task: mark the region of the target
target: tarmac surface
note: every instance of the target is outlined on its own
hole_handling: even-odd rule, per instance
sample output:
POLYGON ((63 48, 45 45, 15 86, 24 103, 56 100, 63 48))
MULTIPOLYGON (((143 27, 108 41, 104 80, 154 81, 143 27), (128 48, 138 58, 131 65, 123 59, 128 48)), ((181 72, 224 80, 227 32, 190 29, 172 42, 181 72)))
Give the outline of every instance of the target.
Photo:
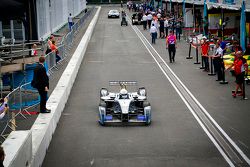
MULTIPOLYGON (((102 7, 101 13, 78 74, 67 103, 52 140, 43 164, 44 167, 90 166, 151 167, 173 166, 178 167, 189 167, 230 166, 223 157, 196 120, 180 97, 149 53, 131 26, 120 26, 120 19, 107 19, 107 13, 113 7, 102 7), (119 87, 109 87, 108 82, 112 80, 121 80, 138 81, 138 87, 146 87, 148 94, 148 99, 152 107, 152 124, 148 126, 111 126, 103 127, 98 124, 98 115, 99 93, 100 88, 106 87, 110 90, 119 91, 119 87)), ((217 77, 211 76, 199 69, 200 65, 193 64, 195 60, 187 60, 188 46, 186 42, 182 40, 178 45, 175 63, 169 63, 164 39, 157 39, 155 49, 163 58, 174 72, 219 125, 245 154, 250 158, 250 132, 249 128, 250 122, 249 101, 231 97, 231 91, 234 87, 234 77, 227 75, 228 85, 222 85, 215 81, 217 77)), ((141 26, 137 26, 150 42, 149 31, 143 31, 141 26)), ((249 85, 246 85, 246 94, 250 95, 249 85)), ((136 87, 127 87, 132 91, 137 91, 136 87)))

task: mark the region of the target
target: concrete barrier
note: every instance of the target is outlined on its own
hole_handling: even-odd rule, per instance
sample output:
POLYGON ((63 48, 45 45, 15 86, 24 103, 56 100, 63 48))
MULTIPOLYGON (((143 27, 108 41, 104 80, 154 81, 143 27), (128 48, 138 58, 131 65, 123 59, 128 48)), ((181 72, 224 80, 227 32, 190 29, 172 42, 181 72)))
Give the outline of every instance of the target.
POLYGON ((29 166, 31 161, 32 155, 32 138, 31 131, 29 130, 27 131, 13 131, 4 142, 2 145, 4 149, 6 156, 4 162, 4 166, 23 167, 29 166))
MULTIPOLYGON (((68 98, 70 94, 71 89, 73 85, 79 69, 87 48, 88 44, 90 40, 100 12, 101 8, 102 7, 98 7, 98 9, 94 17, 90 23, 87 29, 78 46, 68 64, 54 90, 50 96, 47 102, 47 107, 51 109, 51 114, 39 114, 36 120, 31 129, 32 143, 32 156, 31 161, 28 162, 29 166, 36 167, 41 166, 45 156, 54 132, 68 98)), ((6 167, 15 165, 7 165, 12 161, 21 161, 17 164, 24 164, 23 159, 19 159, 15 160, 17 158, 13 157, 5 160, 6 167)), ((7 139, 6 143, 7 142, 12 142, 7 139)), ((18 167, 22 167, 22 165, 17 165, 18 167)))

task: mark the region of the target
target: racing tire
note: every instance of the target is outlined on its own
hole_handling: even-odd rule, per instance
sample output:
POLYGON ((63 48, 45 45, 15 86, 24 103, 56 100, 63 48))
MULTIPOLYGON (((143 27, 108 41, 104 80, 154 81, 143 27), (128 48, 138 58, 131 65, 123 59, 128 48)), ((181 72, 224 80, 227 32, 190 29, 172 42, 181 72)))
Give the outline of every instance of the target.
POLYGON ((98 122, 100 122, 98 123, 102 126, 105 126, 104 118, 104 114, 100 114, 99 117, 100 117, 98 122))
POLYGON ((151 124, 151 111, 148 111, 150 112, 146 114, 146 118, 145 125, 147 126, 151 124))

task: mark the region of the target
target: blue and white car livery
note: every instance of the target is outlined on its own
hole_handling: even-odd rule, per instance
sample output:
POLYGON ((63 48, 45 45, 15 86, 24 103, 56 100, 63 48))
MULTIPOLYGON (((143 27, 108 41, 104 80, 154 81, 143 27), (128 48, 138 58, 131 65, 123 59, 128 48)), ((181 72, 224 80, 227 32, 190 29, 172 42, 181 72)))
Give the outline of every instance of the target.
POLYGON ((120 85, 121 87, 120 91, 118 93, 110 92, 105 88, 101 88, 100 93, 99 116, 99 122, 102 126, 108 123, 120 123, 125 122, 130 123, 134 122, 135 123, 143 123, 147 125, 151 124, 151 107, 149 102, 147 100, 146 91, 145 87, 139 88, 137 92, 128 92, 126 88, 127 85, 134 85, 138 83, 135 81, 110 81, 110 85, 120 85))

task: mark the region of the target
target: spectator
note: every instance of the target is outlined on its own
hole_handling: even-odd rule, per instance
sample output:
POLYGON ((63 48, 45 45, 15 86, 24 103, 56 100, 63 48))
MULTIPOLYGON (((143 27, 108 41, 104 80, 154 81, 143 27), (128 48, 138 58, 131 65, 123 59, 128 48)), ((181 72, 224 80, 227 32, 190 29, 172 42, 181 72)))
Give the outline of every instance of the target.
POLYGON ((157 16, 157 20, 160 21, 161 15, 161 13, 159 11, 156 16, 157 16))
POLYGON ((121 8, 123 8, 123 1, 121 0, 121 8))
POLYGON ((52 51, 51 49, 52 41, 55 41, 54 37, 51 33, 51 35, 48 40, 47 44, 47 48, 45 53, 46 55, 52 51))
POLYGON ((150 33, 152 38, 152 44, 155 44, 155 42, 157 34, 157 29, 153 23, 150 29, 150 33))
POLYGON ((209 70, 209 59, 208 61, 209 57, 208 59, 209 55, 209 41, 208 43, 207 39, 205 35, 201 41, 201 52, 202 56, 205 66, 204 71, 208 72, 209 70))
POLYGON ((69 30, 71 31, 72 29, 72 27, 74 23, 73 22, 73 18, 71 14, 71 12, 68 17, 69 30))
POLYGON ((38 54, 37 49, 37 45, 35 44, 32 45, 31 55, 33 56, 37 56, 38 54))
POLYGON ((159 26, 157 17, 153 17, 153 19, 151 23, 151 27, 153 25, 153 23, 157 30, 156 33, 156 39, 158 35, 157 33, 159 26))
POLYGON ((166 37, 166 49, 168 49, 169 55, 169 57, 170 63, 175 62, 175 58, 176 48, 177 47, 176 44, 176 36, 174 35, 172 30, 170 30, 170 34, 166 37))
POLYGON ((4 167, 3 164, 5 158, 5 154, 4 150, 2 146, 0 146, 0 167, 4 167))
POLYGON ((151 28, 151 24, 152 20, 153 17, 151 13, 150 12, 147 16, 147 21, 149 30, 151 28))
POLYGON ((214 68, 217 75, 217 80, 215 81, 221 81, 223 79, 222 77, 222 73, 223 67, 222 68, 223 61, 222 63, 223 59, 222 60, 223 53, 223 49, 221 48, 219 43, 217 41, 215 48, 215 52, 213 56, 212 56, 213 58, 214 68))
POLYGON ((48 109, 46 109, 47 94, 49 89, 49 78, 46 72, 46 70, 44 66, 45 58, 46 57, 42 56, 39 58, 39 62, 37 66, 34 70, 34 74, 33 79, 31 85, 38 90, 40 97, 40 113, 50 113, 50 110, 48 109))
POLYGON ((147 17, 145 13, 144 14, 142 18, 143 28, 145 31, 147 28, 147 17))
POLYGON ((221 40, 221 38, 217 41, 220 45, 220 47, 223 51, 223 56, 225 54, 227 47, 227 43, 226 42, 221 40))
POLYGON ((2 97, 0 100, 0 120, 5 116, 9 108, 8 107, 8 103, 7 105, 8 99, 6 98, 3 99, 2 97))
POLYGON ((56 63, 61 60, 61 57, 59 55, 58 47, 56 46, 55 41, 52 41, 51 49, 53 53, 54 52, 56 56, 56 63))
POLYGON ((232 95, 233 97, 237 97, 236 96, 239 88, 241 90, 241 94, 240 92, 239 96, 243 96, 243 84, 244 80, 245 72, 248 73, 248 66, 247 62, 245 58, 243 58, 243 52, 241 51, 237 51, 239 52, 235 52, 237 53, 235 54, 237 58, 235 58, 234 62, 227 70, 231 69, 234 65, 234 73, 236 80, 236 86, 235 91, 232 95))
POLYGON ((159 27, 160 33, 160 38, 164 38, 165 37, 164 32, 164 18, 160 18, 160 29, 159 27))
POLYGON ((141 22, 143 15, 140 11, 138 14, 138 23, 140 26, 141 22))
POLYGON ((175 24, 176 30, 176 36, 180 42, 180 38, 182 31, 182 26, 181 28, 182 24, 182 23, 181 19, 178 19, 176 22, 176 26, 175 24))
POLYGON ((238 41, 234 41, 236 42, 233 42, 233 45, 232 52, 237 53, 239 51, 243 51, 243 50, 238 41))
POLYGON ((164 22, 165 34, 166 38, 168 35, 168 26, 169 28, 168 18, 166 18, 164 22))

